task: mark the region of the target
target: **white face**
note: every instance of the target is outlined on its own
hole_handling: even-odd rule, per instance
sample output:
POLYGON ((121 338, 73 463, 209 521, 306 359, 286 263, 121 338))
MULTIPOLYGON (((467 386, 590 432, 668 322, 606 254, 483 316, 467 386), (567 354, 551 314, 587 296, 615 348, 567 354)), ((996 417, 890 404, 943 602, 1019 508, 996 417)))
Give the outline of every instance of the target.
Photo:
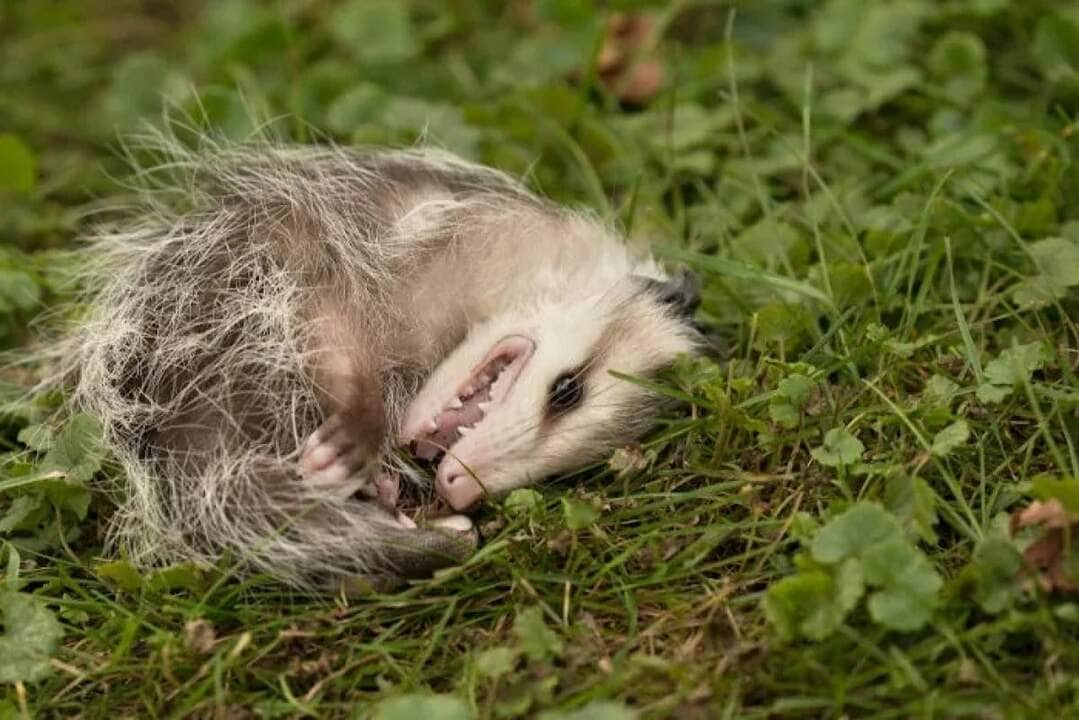
POLYGON ((679 313, 635 277, 606 293, 582 300, 512 310, 476 327, 433 373, 407 410, 398 439, 420 458, 439 461, 435 479, 436 491, 456 510, 466 510, 487 495, 496 495, 587 464, 639 435, 651 425, 656 397, 637 385, 611 376, 610 371, 644 377, 671 363, 678 355, 694 350, 694 334, 679 313))

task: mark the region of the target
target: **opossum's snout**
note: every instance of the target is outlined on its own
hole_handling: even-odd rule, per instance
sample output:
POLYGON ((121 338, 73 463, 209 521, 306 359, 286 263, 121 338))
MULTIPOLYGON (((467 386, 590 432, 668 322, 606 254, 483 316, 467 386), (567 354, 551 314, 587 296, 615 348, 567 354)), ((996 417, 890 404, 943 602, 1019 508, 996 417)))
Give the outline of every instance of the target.
POLYGON ((474 473, 456 458, 445 458, 446 453, 458 440, 472 432, 478 422, 484 418, 494 404, 504 401, 535 351, 535 341, 523 335, 514 334, 501 338, 457 386, 448 400, 441 402, 430 391, 413 403, 403 425, 400 442, 407 445, 415 458, 438 463, 435 482, 437 491, 455 510, 465 510, 475 505, 486 493, 474 473))

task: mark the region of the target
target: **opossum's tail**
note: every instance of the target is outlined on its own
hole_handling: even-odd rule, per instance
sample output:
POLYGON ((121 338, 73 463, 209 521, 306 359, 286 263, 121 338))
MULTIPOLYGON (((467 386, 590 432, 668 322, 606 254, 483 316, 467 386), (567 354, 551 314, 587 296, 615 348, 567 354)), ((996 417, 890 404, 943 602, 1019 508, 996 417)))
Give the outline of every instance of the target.
POLYGON ((289 461, 280 461, 251 448, 242 453, 225 448, 199 461, 199 469, 153 465, 119 452, 126 473, 121 489, 130 495, 122 499, 111 524, 110 549, 140 566, 151 567, 184 560, 210 566, 227 556, 243 574, 264 573, 294 586, 325 589, 329 584, 343 584, 346 588, 368 583, 377 588, 389 586, 403 578, 424 576, 441 567, 461 563, 472 550, 467 543, 437 530, 401 528, 384 508, 371 502, 312 494, 296 476, 289 461))

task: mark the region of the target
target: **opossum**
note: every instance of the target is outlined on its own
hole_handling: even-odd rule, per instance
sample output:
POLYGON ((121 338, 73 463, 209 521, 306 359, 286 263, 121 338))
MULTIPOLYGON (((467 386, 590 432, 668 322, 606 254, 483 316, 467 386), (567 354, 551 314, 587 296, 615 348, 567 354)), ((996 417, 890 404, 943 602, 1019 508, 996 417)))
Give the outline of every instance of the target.
POLYGON ((118 223, 92 238, 87 319, 64 346, 73 408, 99 417, 121 470, 106 548, 143 567, 183 561, 209 565, 230 557, 238 572, 261 573, 299 587, 391 585, 467 559, 477 538, 467 512, 482 500, 588 464, 648 430, 664 400, 641 384, 618 379, 610 371, 648 377, 700 345, 690 319, 699 300, 691 273, 670 278, 648 254, 639 254, 590 212, 553 205, 505 174, 433 149, 384 150, 272 144, 184 146, 174 141, 163 144, 167 176, 118 223), (439 497, 457 514, 433 518, 423 511, 439 497), (413 461, 434 465, 433 483, 413 461))

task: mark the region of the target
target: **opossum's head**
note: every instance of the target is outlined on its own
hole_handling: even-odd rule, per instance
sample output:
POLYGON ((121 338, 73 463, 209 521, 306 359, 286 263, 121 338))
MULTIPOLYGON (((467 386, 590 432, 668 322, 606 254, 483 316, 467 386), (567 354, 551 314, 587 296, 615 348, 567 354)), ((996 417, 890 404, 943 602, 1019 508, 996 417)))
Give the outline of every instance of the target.
POLYGON ((611 371, 645 378, 696 347, 697 335, 689 320, 698 303, 695 278, 685 273, 673 282, 631 275, 607 291, 590 297, 510 310, 472 329, 467 338, 436 368, 407 411, 399 437, 418 458, 437 462, 435 489, 456 510, 467 510, 487 495, 495 495, 592 462, 619 445, 632 441, 651 426, 661 402, 656 394, 637 384, 614 376, 611 371))

